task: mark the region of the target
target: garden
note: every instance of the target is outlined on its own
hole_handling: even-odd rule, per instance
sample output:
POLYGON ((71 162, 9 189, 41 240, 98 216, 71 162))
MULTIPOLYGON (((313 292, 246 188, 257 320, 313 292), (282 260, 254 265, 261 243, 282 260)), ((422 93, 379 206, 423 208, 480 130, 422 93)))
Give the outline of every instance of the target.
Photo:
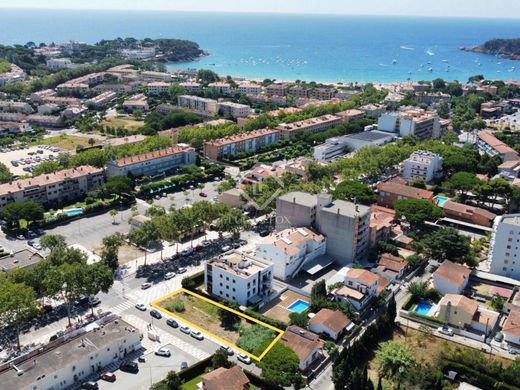
POLYGON ((282 331, 276 328, 245 315, 232 308, 227 307, 195 293, 184 289, 151 304, 193 327, 201 330, 219 339, 232 347, 240 350, 258 360, 270 349, 282 331))

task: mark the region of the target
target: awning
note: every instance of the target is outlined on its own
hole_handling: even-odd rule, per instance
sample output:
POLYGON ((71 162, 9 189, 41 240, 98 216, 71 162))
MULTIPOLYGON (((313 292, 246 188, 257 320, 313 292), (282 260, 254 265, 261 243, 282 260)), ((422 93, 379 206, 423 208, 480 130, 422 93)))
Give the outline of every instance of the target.
POLYGON ((317 257, 305 264, 302 268, 304 271, 311 275, 314 275, 318 273, 333 263, 334 261, 330 256, 324 255, 322 255, 317 257))

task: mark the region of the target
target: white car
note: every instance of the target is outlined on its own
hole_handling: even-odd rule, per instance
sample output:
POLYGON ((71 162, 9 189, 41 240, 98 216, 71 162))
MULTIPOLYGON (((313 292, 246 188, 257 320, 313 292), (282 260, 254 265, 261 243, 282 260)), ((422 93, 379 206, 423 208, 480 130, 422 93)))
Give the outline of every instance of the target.
POLYGON ((447 326, 443 326, 441 327, 440 327, 436 330, 440 333, 449 336, 453 336, 454 334, 453 329, 447 326))
POLYGON ((175 277, 176 276, 175 272, 169 272, 165 274, 164 278, 165 280, 169 280, 175 277))
POLYGON ((141 285, 141 289, 145 290, 146 289, 150 288, 151 287, 151 283, 147 282, 146 282, 141 285))
POLYGON ((192 330, 190 334, 192 337, 200 341, 204 339, 204 338, 203 334, 199 331, 195 330, 192 330))
POLYGON ((141 311, 145 311, 147 310, 146 306, 142 303, 139 303, 135 305, 135 308, 141 311))
POLYGON ((192 254, 194 252, 193 248, 188 248, 184 250, 179 253, 184 256, 192 254))
POLYGON ((171 353, 169 349, 165 348, 159 348, 156 352, 155 350, 155 355, 160 356, 166 357, 170 357, 171 355, 171 353))
POLYGON ((186 326, 181 326, 180 329, 180 331, 186 334, 190 334, 191 332, 191 331, 190 327, 186 326))
POLYGON ((227 245, 226 245, 221 248, 221 252, 223 252, 223 253, 231 250, 232 248, 231 246, 227 245))
POLYGON ((5 248, 4 247, 0 245, 0 253, 1 253, 5 252, 5 248))
POLYGON ((241 353, 238 353, 237 355, 237 359, 243 363, 249 365, 247 364, 251 364, 251 360, 250 357, 245 354, 241 353))

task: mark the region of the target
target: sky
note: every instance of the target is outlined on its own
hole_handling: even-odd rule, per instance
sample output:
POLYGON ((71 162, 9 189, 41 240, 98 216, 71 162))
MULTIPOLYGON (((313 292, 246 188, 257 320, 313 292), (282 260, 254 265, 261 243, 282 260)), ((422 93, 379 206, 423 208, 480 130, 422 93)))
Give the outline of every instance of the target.
POLYGON ((41 8, 74 9, 107 9, 140 10, 202 11, 221 12, 266 12, 344 14, 424 16, 512 18, 520 18, 520 0, 145 0, 45 0, 0 0, 0 8, 41 8))

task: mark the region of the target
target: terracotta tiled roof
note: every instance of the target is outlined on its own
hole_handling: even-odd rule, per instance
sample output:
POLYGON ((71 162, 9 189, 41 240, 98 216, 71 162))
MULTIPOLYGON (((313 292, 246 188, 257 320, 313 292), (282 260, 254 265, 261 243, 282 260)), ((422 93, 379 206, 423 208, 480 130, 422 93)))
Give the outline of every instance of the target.
POLYGON ((403 269, 407 266, 407 261, 399 257, 393 255, 389 253, 385 253, 383 254, 382 254, 380 259, 378 263, 380 265, 382 265, 392 270, 399 271, 403 269))
POLYGON ((218 139, 204 142, 205 144, 213 146, 221 146, 234 143, 246 141, 247 140, 278 133, 278 131, 273 129, 267 129, 267 128, 244 133, 238 134, 218 139))
POLYGON ((303 227, 304 228, 290 228, 273 234, 266 238, 264 242, 268 243, 271 242, 275 246, 291 256, 297 255, 300 250, 299 248, 300 244, 305 243, 310 240, 313 240, 317 242, 321 242, 325 239, 323 235, 318 234, 307 228, 303 227))
POLYGON ((358 300, 362 300, 365 296, 363 293, 347 286, 344 286, 336 290, 334 294, 340 296, 351 298, 358 300))
POLYGON ((500 153, 516 153, 516 151, 501 141, 496 138, 491 131, 481 131, 478 135, 479 138, 494 149, 500 153))
POLYGON ((442 206, 443 210, 448 211, 454 211, 452 212, 463 214, 470 218, 472 214, 477 214, 482 216, 492 221, 496 216, 496 214, 492 213, 487 210, 480 208, 448 200, 448 201, 444 202, 442 206))
POLYGON ((501 330, 505 333, 516 336, 520 336, 520 310, 518 309, 513 309, 509 314, 501 330))
POLYGON ((229 369, 221 367, 206 374, 202 375, 203 387, 204 390, 242 390, 245 385, 249 384, 249 380, 240 367, 237 365, 229 369))
POLYGON ((473 318, 478 309, 478 304, 474 301, 462 295, 454 294, 446 294, 441 300, 439 304, 441 306, 446 306, 450 303, 452 307, 456 307, 458 310, 462 310, 470 314, 473 318))
POLYGON ((119 167, 130 165, 162 157, 173 155, 178 153, 182 153, 190 151, 194 151, 194 149, 190 147, 175 146, 168 148, 137 155, 123 158, 116 160, 115 164, 119 167))
POLYGON ((378 276, 374 273, 371 272, 367 270, 361 269, 351 268, 349 269, 348 269, 345 275, 347 278, 354 279, 361 281, 364 285, 370 286, 378 282, 378 276))
POLYGON ((319 336, 309 331, 293 325, 289 326, 280 339, 283 344, 295 352, 301 362, 306 360, 315 349, 322 349, 323 343, 319 336))
POLYGON ((382 191, 402 196, 407 198, 416 199, 424 199, 429 200, 434 196, 433 192, 422 189, 400 184, 394 181, 390 181, 381 183, 377 187, 379 191, 382 191))
POLYGON ((463 266, 452 262, 446 259, 433 274, 455 285, 460 286, 464 284, 469 278, 471 270, 463 266))
MULTIPOLYGON (((377 273, 378 280, 379 278, 379 282, 376 292, 377 290, 377 294, 380 294, 390 283, 391 282, 382 275, 378 274, 377 273)), ((387 269, 386 273, 392 274, 392 271, 388 271, 387 269)))
POLYGON ((315 325, 322 325, 326 327, 336 333, 340 333, 344 329, 351 323, 350 319, 341 312, 337 310, 332 310, 325 308, 319 311, 312 319, 310 319, 309 323, 315 325))

